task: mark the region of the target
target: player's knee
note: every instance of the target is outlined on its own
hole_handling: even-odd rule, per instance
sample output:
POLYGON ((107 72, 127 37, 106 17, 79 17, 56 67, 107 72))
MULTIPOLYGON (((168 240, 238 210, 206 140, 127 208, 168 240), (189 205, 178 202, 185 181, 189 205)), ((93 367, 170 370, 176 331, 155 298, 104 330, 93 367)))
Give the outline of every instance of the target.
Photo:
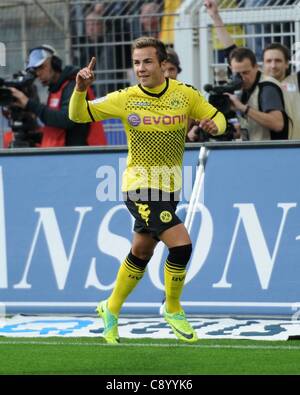
POLYGON ((170 248, 169 250, 169 254, 167 259, 168 261, 181 267, 186 267, 191 256, 192 250, 192 244, 186 244, 188 245, 184 245, 170 248))
POLYGON ((135 251, 133 253, 132 249, 128 255, 128 259, 134 264, 142 269, 145 269, 152 256, 153 255, 148 252, 140 253, 137 254, 135 251))

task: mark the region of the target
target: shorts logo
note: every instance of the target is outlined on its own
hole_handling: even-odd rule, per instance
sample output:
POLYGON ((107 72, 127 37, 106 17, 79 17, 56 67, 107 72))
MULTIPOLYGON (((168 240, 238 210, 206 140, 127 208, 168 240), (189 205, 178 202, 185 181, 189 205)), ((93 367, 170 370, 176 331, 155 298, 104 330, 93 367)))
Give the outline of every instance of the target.
POLYGON ((127 119, 129 124, 132 126, 136 127, 137 126, 141 123, 141 119, 138 114, 132 113, 134 114, 130 114, 127 119))
POLYGON ((148 204, 136 203, 135 204, 137 208, 138 206, 138 212, 142 218, 146 223, 147 227, 149 224, 149 217, 151 212, 148 204))
POLYGON ((160 218, 161 222, 165 223, 169 223, 172 219, 172 214, 168 211, 162 211, 160 214, 160 218))

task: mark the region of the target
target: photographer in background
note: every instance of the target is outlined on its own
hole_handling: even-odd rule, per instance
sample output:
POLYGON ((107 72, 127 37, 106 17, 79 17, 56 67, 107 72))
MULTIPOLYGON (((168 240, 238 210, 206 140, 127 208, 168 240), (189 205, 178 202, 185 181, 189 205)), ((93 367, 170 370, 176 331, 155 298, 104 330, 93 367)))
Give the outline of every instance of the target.
POLYGON ((1 112, 10 129, 3 132, 3 140, 2 142, 3 148, 16 148, 35 147, 40 145, 42 134, 39 130, 40 125, 39 124, 36 115, 23 109, 15 104, 15 98, 12 96, 11 87, 16 88, 39 103, 39 98, 36 85, 33 84, 35 77, 33 73, 20 71, 13 74, 12 78, 8 79, 0 79, 0 102, 1 112))
POLYGON ((226 51, 229 56, 229 65, 232 73, 239 73, 243 81, 241 94, 240 98, 231 93, 226 93, 230 99, 233 109, 239 113, 240 122, 243 129, 247 129, 249 140, 279 140, 288 138, 289 126, 289 118, 286 112, 284 97, 280 84, 277 80, 269 76, 264 75, 259 69, 255 54, 248 48, 236 47, 231 37, 228 33, 218 12, 218 7, 215 0, 205 0, 204 4, 216 28, 216 32, 220 40, 226 48, 226 51))
MULTIPOLYGON (((202 130, 199 126, 199 122, 191 119, 189 121, 189 126, 186 138, 187 142, 221 141, 226 141, 239 138, 241 137, 240 123, 237 120, 235 112, 230 109, 230 99, 222 94, 225 92, 233 92, 241 88, 242 80, 240 76, 235 76, 235 79, 225 86, 215 87, 221 92, 214 92, 214 87, 207 83, 207 88, 210 87, 207 91, 210 93, 208 101, 220 111, 224 114, 227 121, 227 128, 225 133, 220 136, 212 136, 202 130)), ((167 48, 167 59, 164 68, 164 74, 166 78, 177 79, 179 73, 182 71, 178 55, 175 50, 171 48, 167 48)))
POLYGON ((255 55, 250 49, 241 47, 242 48, 235 48, 230 54, 229 60, 231 71, 240 75, 243 81, 242 85, 241 98, 231 93, 226 93, 230 99, 233 109, 239 113, 240 122, 242 127, 248 131, 249 140, 257 141, 264 140, 283 140, 288 138, 288 117, 285 110, 285 105, 282 91, 280 85, 273 78, 265 76, 259 71, 255 55))
MULTIPOLYGON (((21 91, 15 88, 10 88, 11 92, 15 99, 15 104, 23 109, 36 115, 42 122, 45 126, 41 128, 42 134, 41 147, 83 146, 90 145, 106 145, 106 139, 102 124, 99 122, 95 122, 88 124, 80 124, 70 121, 68 117, 68 109, 69 101, 75 86, 75 79, 78 69, 70 65, 62 68, 62 61, 53 47, 46 45, 34 48, 30 52, 26 70, 33 70, 36 76, 44 86, 48 86, 49 90, 49 94, 47 104, 42 104, 33 98, 27 96, 21 91)), ((94 94, 90 88, 88 92, 89 99, 94 99, 94 94)))
POLYGON ((232 107, 230 99, 227 93, 231 93, 238 94, 243 84, 242 76, 238 73, 234 73, 227 83, 222 79, 222 84, 210 85, 212 84, 205 84, 203 88, 209 94, 208 101, 221 112, 223 113, 227 122, 226 132, 218 138, 212 138, 200 128, 198 122, 193 122, 187 136, 188 140, 192 142, 219 141, 244 140, 248 140, 247 131, 242 131, 240 122, 238 119, 238 114, 232 110, 232 107))

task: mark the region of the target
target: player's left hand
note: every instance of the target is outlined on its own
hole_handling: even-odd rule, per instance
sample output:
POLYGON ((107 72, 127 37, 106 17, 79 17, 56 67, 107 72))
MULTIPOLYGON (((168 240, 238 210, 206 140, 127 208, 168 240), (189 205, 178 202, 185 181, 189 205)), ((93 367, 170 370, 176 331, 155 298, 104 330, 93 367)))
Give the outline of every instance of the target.
POLYGON ((210 119, 202 119, 200 123, 199 122, 199 127, 206 132, 212 135, 214 135, 218 133, 218 128, 214 121, 210 119))

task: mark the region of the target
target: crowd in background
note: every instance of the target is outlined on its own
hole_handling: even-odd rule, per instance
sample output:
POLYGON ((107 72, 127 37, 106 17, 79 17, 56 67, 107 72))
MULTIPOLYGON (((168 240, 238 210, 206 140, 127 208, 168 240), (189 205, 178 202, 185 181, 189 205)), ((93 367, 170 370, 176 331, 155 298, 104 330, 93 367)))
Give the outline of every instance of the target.
POLYGON ((168 27, 168 19, 173 17, 164 15, 164 11, 167 6, 168 12, 176 10, 180 4, 182 0, 157 0, 155 1, 131 1, 107 3, 103 2, 81 8, 82 16, 81 23, 77 22, 73 27, 72 52, 72 60, 73 64, 79 67, 84 67, 92 56, 95 56, 97 60, 96 69, 96 81, 95 88, 97 96, 101 96, 108 92, 128 86, 135 82, 132 72, 131 55, 131 45, 132 41, 141 36, 150 36, 159 38, 169 46, 174 46, 173 28, 168 27))
MULTIPOLYGON (((63 105, 59 108, 51 108, 51 99, 54 85, 62 77, 56 75, 56 81, 48 81, 49 95, 47 104, 42 104, 32 99, 28 101, 15 92, 16 97, 24 108, 29 109, 42 123, 44 127, 53 127, 66 130, 71 127, 67 120, 67 103, 74 84, 74 76, 78 69, 86 66, 92 57, 96 57, 96 78, 93 95, 101 97, 112 91, 124 88, 137 82, 132 72, 131 55, 131 44, 133 39, 142 36, 152 36, 160 39, 167 45, 169 55, 165 76, 176 79, 181 70, 180 61, 174 49, 174 31, 168 27, 171 22, 164 16, 164 11, 167 7, 169 12, 180 7, 181 0, 156 0, 152 1, 95 2, 80 6, 81 17, 72 27, 72 73, 70 69, 68 95, 65 90, 64 78, 58 88, 62 89, 63 105), (52 111, 60 111, 64 116, 51 115, 47 117, 52 111)), ((260 53, 253 53, 250 49, 243 52, 239 47, 241 43, 233 41, 230 28, 225 27, 219 14, 216 0, 205 0, 204 4, 212 20, 217 38, 220 57, 228 60, 229 79, 232 71, 241 75, 243 83, 238 96, 231 92, 225 93, 230 100, 231 110, 227 117, 230 130, 224 139, 231 140, 241 139, 258 140, 299 139, 300 133, 297 129, 300 99, 299 88, 300 81, 299 73, 289 74, 289 49, 280 43, 272 44, 266 48, 260 48, 260 53), (263 70, 260 70, 257 64, 257 58, 263 58, 263 70), (251 75, 250 82, 247 73, 251 75)), ((197 120, 190 120, 187 141, 206 141, 207 137, 199 129, 197 120)), ((67 133, 62 145, 89 145, 86 137, 89 131, 85 130, 84 137, 76 139, 68 137, 71 132, 67 133)), ((10 131, 4 142, 5 147, 9 146, 13 135, 10 131)), ((102 138, 91 145, 102 145, 107 143, 104 137, 102 138)), ((60 70, 54 70, 55 74, 67 71, 61 66, 60 70)), ((38 146, 47 146, 47 143, 39 143, 38 146)))

